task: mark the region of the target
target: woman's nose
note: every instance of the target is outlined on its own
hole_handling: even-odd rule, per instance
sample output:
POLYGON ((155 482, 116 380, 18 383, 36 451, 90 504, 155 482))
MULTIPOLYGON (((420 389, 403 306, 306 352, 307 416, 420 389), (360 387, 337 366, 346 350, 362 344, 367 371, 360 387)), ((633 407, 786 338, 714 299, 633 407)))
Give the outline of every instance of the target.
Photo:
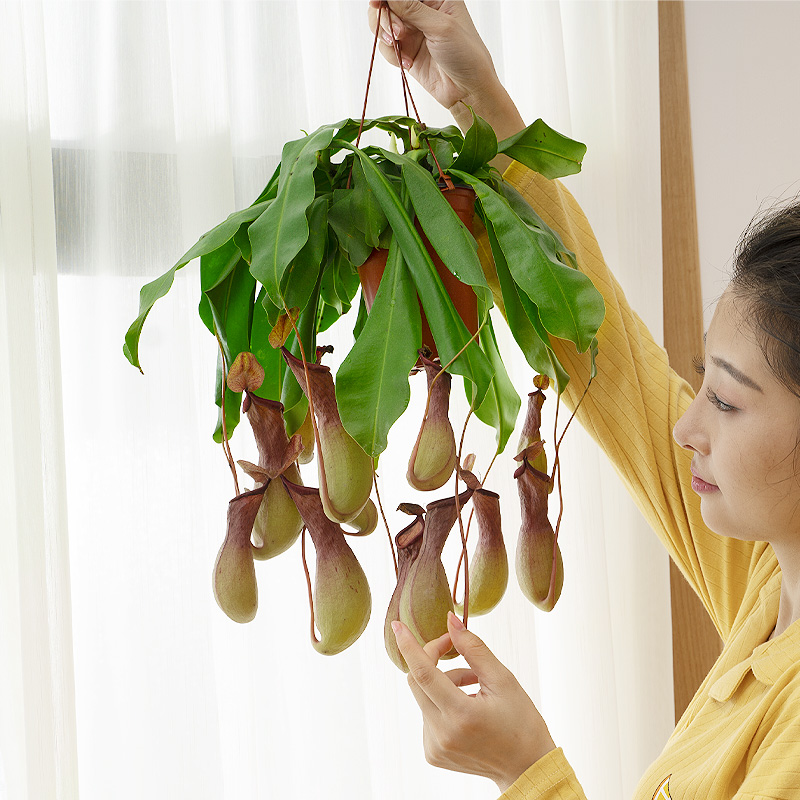
POLYGON ((708 453, 708 437, 702 419, 700 400, 699 395, 693 401, 675 425, 673 431, 673 437, 677 444, 684 448, 704 455, 708 453))

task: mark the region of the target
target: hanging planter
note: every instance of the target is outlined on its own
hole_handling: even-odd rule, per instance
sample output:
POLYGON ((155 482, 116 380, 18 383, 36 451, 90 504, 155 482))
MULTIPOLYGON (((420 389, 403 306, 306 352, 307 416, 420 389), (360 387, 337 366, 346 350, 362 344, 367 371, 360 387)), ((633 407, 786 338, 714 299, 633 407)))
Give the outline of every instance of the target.
MULTIPOLYGON (((432 260, 438 275, 448 296, 452 301, 459 316, 464 323, 470 335, 475 335, 478 329, 478 319, 477 296, 470 285, 460 280, 445 266, 434 247, 430 243, 416 220, 415 227, 432 260)), ((375 248, 358 270, 366 312, 370 312, 387 262, 388 250, 375 248)), ((476 195, 472 189, 465 187, 446 186, 441 189, 443 196, 470 234, 473 234, 473 225, 476 195)), ((422 336, 421 341, 423 347, 427 347, 433 357, 438 357, 435 341, 420 301, 422 336)))
MULTIPOLYGON (((237 480, 232 527, 218 561, 220 606, 239 622, 255 615, 254 559, 244 557, 242 528, 260 519, 251 541, 256 561, 284 551, 309 522, 311 496, 314 504, 314 545, 324 541, 325 573, 318 572, 316 593, 325 597, 325 630, 313 641, 322 652, 337 652, 358 638, 369 612, 368 598, 349 598, 362 616, 344 632, 335 630, 335 589, 324 586, 333 554, 346 553, 348 570, 357 572, 354 554, 337 532, 342 524, 363 533, 375 527, 374 465, 386 448, 389 431, 410 402, 409 374, 423 369, 429 377, 428 406, 413 453, 406 453, 411 485, 424 490, 442 487, 452 474, 472 475, 467 493, 458 484, 427 509, 453 505, 462 539, 467 596, 469 575, 462 504, 479 491, 483 529, 493 531, 481 548, 481 565, 505 550, 498 541, 499 522, 486 521, 489 493, 460 460, 446 410, 451 374, 463 377, 470 413, 496 429, 497 455, 505 450, 521 405, 498 348, 489 311, 497 303, 529 365, 561 394, 570 379, 551 347, 551 336, 569 341, 594 364, 597 331, 604 316, 603 300, 559 238, 490 163, 501 152, 552 179, 579 172, 586 148, 538 121, 500 143, 491 127, 477 115, 464 135, 455 127, 429 128, 410 115, 343 121, 285 144, 277 170, 255 202, 210 230, 166 273, 141 289, 139 314, 126 334, 124 352, 138 369, 141 328, 155 302, 169 291, 177 270, 200 258, 200 318, 219 343, 215 402, 220 409, 214 438, 223 445, 236 477, 228 440, 239 422, 243 404, 260 442, 259 465, 246 465, 260 495, 240 492, 237 480), (319 335, 346 315, 357 304, 353 343, 334 376, 320 361, 319 335), (296 462, 310 460, 313 447, 318 461, 319 494, 300 488, 296 462), (472 232, 473 214, 485 230, 493 259, 491 289, 472 232), (292 528, 283 536, 268 526, 269 510, 257 506, 279 497, 281 518, 292 528), (383 133, 385 146, 359 143, 366 130, 383 133), (237 588, 235 569, 245 570, 246 592, 237 588), (319 525, 320 508, 332 526, 319 525), (302 497, 297 513, 286 506, 302 497), (274 429, 265 433, 267 415, 274 429)), ((539 456, 542 445, 520 447, 520 496, 540 517, 554 480, 539 456)), ((551 608, 560 589, 561 567, 551 569, 552 586, 541 587, 543 534, 530 535, 521 558, 536 561, 536 587, 524 576, 525 593, 542 607, 551 608)), ((414 584, 414 558, 424 552, 441 583, 437 554, 446 535, 437 521, 437 544, 425 543, 426 511, 419 508, 412 539, 404 538, 405 575, 414 584)), ((412 620, 428 619, 432 612, 407 599, 426 595, 418 590, 392 602, 412 620)), ((488 600, 482 588, 482 612, 499 599, 496 587, 488 600)), ((557 525, 550 544, 553 565, 557 559, 557 525)), ((449 593, 438 585, 436 603, 449 593)), ((492 584, 483 567, 481 586, 492 584)))

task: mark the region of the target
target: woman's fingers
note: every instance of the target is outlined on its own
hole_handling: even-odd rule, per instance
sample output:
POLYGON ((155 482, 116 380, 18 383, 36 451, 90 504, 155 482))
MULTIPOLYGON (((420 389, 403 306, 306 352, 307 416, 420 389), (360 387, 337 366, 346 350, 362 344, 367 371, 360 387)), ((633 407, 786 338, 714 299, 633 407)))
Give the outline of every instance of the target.
POLYGON ((444 673, 447 678, 457 687, 463 687, 477 685, 480 683, 478 677, 473 670, 466 668, 457 668, 444 673))
MULTIPOLYGON (((464 700, 463 695, 437 667, 436 662, 419 644, 409 629, 402 622, 393 622, 392 627, 394 631, 399 649, 409 668, 409 683, 417 698, 416 685, 439 711, 447 713, 464 700)), ((442 642, 445 637, 441 637, 433 642, 442 642)))
POLYGON ((466 629, 455 614, 448 612, 448 630, 454 646, 459 653, 464 657, 484 688, 493 688, 502 683, 506 682, 510 675, 509 671, 496 657, 478 636, 466 629))
POLYGON ((446 633, 441 636, 427 643, 423 648, 426 654, 436 663, 447 653, 454 647, 449 633, 446 633))

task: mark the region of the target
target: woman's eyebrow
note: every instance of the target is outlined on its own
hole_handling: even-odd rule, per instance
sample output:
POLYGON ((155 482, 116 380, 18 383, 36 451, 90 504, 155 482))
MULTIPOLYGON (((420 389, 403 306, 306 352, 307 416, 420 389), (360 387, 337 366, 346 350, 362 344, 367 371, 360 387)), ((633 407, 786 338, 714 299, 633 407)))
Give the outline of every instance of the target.
POLYGON ((748 376, 723 359, 712 355, 710 358, 711 362, 725 371, 739 383, 747 387, 763 393, 762 388, 748 376))
MULTIPOLYGON (((712 363, 725 371, 738 382, 747 387, 763 393, 763 389, 758 384, 745 374, 723 359, 712 355, 710 359, 712 363)), ((703 345, 706 346, 707 333, 703 333, 703 345)))

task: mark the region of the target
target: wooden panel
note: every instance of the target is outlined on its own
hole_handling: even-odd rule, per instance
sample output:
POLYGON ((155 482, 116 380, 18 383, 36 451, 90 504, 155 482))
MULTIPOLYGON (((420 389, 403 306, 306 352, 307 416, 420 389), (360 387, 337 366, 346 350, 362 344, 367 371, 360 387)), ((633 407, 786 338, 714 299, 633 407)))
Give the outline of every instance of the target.
MULTIPOLYGON (((697 389, 700 382, 692 366, 692 358, 702 351, 703 323, 690 119, 683 0, 658 0, 659 29, 663 269, 664 339, 672 367, 697 389)), ((675 717, 677 721, 721 651, 720 638, 698 598, 675 566, 670 564, 671 589, 675 717)))

